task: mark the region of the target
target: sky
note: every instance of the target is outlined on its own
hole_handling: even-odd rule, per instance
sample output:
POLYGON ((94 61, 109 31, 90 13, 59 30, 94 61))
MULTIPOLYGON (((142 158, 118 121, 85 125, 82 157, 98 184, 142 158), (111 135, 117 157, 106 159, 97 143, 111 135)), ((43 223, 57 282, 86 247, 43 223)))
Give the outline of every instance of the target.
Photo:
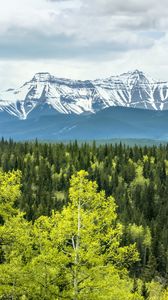
POLYGON ((167 0, 158 1, 154 0, 86 0, 0 0, 0 90, 13 87, 17 87, 30 80, 36 72, 49 72, 54 76, 76 79, 88 79, 105 78, 110 76, 137 69, 141 70, 152 77, 161 80, 168 80, 168 33, 167 0))

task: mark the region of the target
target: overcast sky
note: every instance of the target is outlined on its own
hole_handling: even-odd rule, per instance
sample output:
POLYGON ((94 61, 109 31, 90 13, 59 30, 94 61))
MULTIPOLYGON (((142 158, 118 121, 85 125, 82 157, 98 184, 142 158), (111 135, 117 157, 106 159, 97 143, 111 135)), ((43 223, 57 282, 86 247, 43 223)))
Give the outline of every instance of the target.
POLYGON ((168 16, 167 0, 84 0, 0 0, 0 89, 18 86, 32 78, 34 73, 43 71, 49 72, 59 77, 64 77, 78 79, 89 79, 100 78, 122 73, 131 70, 138 69, 142 70, 156 79, 168 80, 168 16))

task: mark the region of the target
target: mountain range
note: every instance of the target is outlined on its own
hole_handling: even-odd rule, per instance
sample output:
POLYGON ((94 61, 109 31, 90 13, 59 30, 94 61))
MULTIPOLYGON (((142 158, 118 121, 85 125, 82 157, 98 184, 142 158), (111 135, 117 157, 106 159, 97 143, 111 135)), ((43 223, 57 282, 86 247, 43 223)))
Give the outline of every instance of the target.
POLYGON ((29 81, 25 83, 18 89, 10 89, 0 92, 0 135, 8 138, 11 137, 18 139, 32 139, 36 138, 45 139, 97 139, 120 138, 141 138, 168 139, 168 82, 163 82, 154 80, 147 76, 142 71, 134 70, 136 71, 126 73, 116 76, 112 76, 106 79, 88 80, 83 81, 58 78, 48 73, 38 73, 29 81))
POLYGON ((50 108, 54 109, 56 113, 72 114, 95 113, 111 106, 118 106, 149 109, 158 110, 168 110, 168 82, 162 82, 156 81, 148 77, 142 71, 135 70, 135 71, 122 74, 118 76, 112 76, 106 79, 98 79, 93 81, 89 80, 83 81, 57 78, 47 73, 38 73, 29 81, 25 83, 18 89, 10 89, 0 92, 0 110, 5 111, 12 115, 21 119, 26 119, 33 110, 45 104, 50 108))

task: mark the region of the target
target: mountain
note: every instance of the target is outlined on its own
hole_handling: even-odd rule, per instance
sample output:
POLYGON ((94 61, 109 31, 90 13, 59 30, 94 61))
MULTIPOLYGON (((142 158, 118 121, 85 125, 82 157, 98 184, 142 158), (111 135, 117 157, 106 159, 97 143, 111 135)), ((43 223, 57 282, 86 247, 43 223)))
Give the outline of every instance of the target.
POLYGON ((9 114, 5 121, 0 121, 0 136, 7 138, 11 137, 16 140, 31 140, 37 138, 41 140, 71 140, 75 139, 84 140, 102 140, 102 139, 106 140, 114 138, 121 139, 125 139, 129 138, 140 139, 168 140, 168 110, 161 111, 142 109, 119 107, 110 107, 93 114, 88 115, 66 114, 61 114, 39 115, 38 118, 36 114, 30 118, 21 121, 17 118, 12 118, 9 114))
MULTIPOLYGON (((106 79, 89 80, 83 81, 58 78, 53 76, 48 73, 38 73, 29 81, 17 89, 10 89, 0 92, 0 112, 4 112, 23 121, 28 118, 37 117, 41 115, 49 115, 51 116, 60 114, 72 114, 83 115, 94 114, 109 107, 117 106, 155 110, 168 110, 168 82, 159 82, 147 77, 142 71, 135 70, 135 71, 122 74, 118 76, 112 76, 106 79)), ((0 113, 0 119, 2 119, 2 114, 0 113)))
POLYGON ((18 89, 10 89, 0 93, 0 136, 7 138, 13 138, 17 140, 28 140, 37 138, 43 140, 62 140, 79 139, 81 140, 123 138, 168 140, 168 82, 158 82, 149 78, 141 71, 135 70, 134 72, 130 72, 105 79, 99 79, 92 81, 77 81, 66 79, 57 78, 47 73, 38 73, 28 82, 27 82, 18 89))

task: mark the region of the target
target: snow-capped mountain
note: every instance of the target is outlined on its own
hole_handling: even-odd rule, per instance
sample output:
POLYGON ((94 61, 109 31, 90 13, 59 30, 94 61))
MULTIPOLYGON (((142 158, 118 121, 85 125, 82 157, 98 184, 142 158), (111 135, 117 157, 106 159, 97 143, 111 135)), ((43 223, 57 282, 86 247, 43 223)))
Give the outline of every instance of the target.
POLYGON ((159 82, 148 77, 141 71, 135 70, 135 71, 122 74, 118 76, 113 76, 106 79, 90 80, 85 81, 64 79, 55 77, 47 73, 38 73, 33 77, 31 81, 27 82, 18 89, 10 89, 0 92, 0 111, 4 111, 20 119, 26 119, 29 114, 35 109, 42 109, 44 106, 53 111, 58 113, 69 114, 92 114, 112 106, 118 106, 149 109, 152 110, 168 110, 168 82, 159 82))

